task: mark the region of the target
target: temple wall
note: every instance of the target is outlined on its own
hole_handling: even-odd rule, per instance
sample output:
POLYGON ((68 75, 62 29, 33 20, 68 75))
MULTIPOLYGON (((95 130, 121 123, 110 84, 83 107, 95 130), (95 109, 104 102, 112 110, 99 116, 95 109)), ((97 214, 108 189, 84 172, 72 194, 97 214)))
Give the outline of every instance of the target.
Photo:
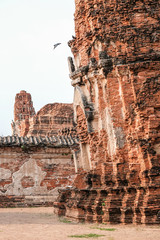
MULTIPOLYGON (((44 142, 42 145, 30 144, 32 145, 21 144, 18 146, 14 146, 14 144, 4 143, 0 145, 0 207, 6 207, 29 206, 52 206, 54 201, 58 194, 58 190, 68 186, 72 185, 75 177, 75 170, 73 156, 71 149, 67 146, 62 145, 57 147, 44 145, 44 142)), ((33 140, 37 142, 37 139, 33 140)))

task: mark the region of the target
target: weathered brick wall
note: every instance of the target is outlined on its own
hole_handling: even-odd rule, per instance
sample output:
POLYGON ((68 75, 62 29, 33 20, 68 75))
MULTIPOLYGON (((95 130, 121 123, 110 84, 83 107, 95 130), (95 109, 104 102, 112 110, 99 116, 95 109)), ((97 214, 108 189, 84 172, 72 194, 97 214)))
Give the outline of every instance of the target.
POLYGON ((76 0, 75 25, 76 38, 69 42, 75 60, 69 59, 70 77, 75 88, 74 103, 75 120, 77 124, 77 131, 80 139, 81 159, 79 166, 79 173, 75 181, 76 189, 72 191, 62 192, 58 199, 65 199, 57 211, 68 216, 88 221, 127 223, 158 223, 157 214, 160 209, 160 96, 159 50, 158 19, 159 10, 158 1, 154 0, 139 1, 119 0, 108 1, 98 0, 76 0))
MULTIPOLYGON (((68 146, 77 145, 73 142, 67 143, 67 138, 65 143, 59 142, 65 139, 60 138, 56 138, 51 140, 34 138, 20 138, 9 137, 5 138, 0 138, 0 207, 26 206, 53 205, 53 202, 58 193, 58 189, 66 187, 72 185, 75 177, 75 169, 73 161, 73 155, 70 147, 68 146)), ((72 138, 69 140, 72 141, 72 138)))

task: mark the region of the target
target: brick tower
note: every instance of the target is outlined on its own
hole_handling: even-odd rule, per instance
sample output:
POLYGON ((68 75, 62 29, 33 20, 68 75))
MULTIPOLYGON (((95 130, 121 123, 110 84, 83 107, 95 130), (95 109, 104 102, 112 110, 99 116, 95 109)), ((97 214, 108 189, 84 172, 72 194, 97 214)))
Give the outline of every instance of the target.
POLYGON ((12 122, 12 129, 13 135, 24 136, 28 133, 29 127, 29 118, 35 115, 35 111, 33 105, 30 93, 27 93, 27 92, 23 90, 19 92, 21 93, 16 94, 14 108, 14 122, 12 122))
MULTIPOLYGON (((74 110, 75 120, 80 141, 80 156, 76 163, 78 172, 75 184, 76 190, 67 190, 65 194, 72 196, 59 210, 63 208, 67 216, 73 216, 77 210, 77 218, 86 221, 118 223, 155 223, 159 221, 157 215, 160 208, 160 105, 160 80, 158 50, 159 46, 158 25, 158 15, 159 11, 158 0, 125 0, 75 0, 76 7, 75 16, 75 38, 69 42, 74 58, 69 57, 70 78, 75 89, 74 96, 74 110)), ((61 199, 66 199, 63 191, 59 197, 61 199)))

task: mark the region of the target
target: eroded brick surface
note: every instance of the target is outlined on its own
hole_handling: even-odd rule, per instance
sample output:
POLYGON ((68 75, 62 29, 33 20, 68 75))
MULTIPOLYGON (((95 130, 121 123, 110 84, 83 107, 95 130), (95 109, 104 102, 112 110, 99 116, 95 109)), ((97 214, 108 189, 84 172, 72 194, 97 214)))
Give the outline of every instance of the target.
POLYGON ((54 104, 49 104, 45 105, 42 109, 40 109, 34 117, 30 119, 30 128, 28 133, 27 136, 51 136, 56 134, 61 130, 65 128, 67 129, 73 127, 73 106, 72 104, 58 103, 52 103, 54 104))
POLYGON ((15 146, 12 145, 8 146, 0 146, 0 207, 6 207, 29 206, 39 206, 43 205, 49 206, 53 205, 53 202, 58 193, 58 189, 66 187, 72 185, 75 177, 75 170, 74 166, 72 153, 70 148, 62 146, 63 147, 32 146, 28 146, 26 149, 21 146, 15 146))
POLYGON ((70 78, 75 89, 74 102, 74 110, 80 142, 79 172, 75 181, 75 190, 62 191, 59 197, 59 203, 55 204, 56 212, 85 221, 120 223, 158 223, 157 214, 160 208, 160 95, 159 52, 158 18, 159 10, 158 1, 154 0, 139 1, 119 0, 108 1, 98 0, 75 0, 76 5, 75 18, 75 38, 69 43, 75 59, 69 58, 70 78))

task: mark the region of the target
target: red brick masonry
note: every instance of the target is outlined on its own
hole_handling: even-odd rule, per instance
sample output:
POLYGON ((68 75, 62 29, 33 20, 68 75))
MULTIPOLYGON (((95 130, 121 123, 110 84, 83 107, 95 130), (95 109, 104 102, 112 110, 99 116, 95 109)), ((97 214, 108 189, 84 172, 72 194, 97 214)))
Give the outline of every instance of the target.
POLYGON ((62 189, 72 185, 75 178, 74 156, 73 149, 77 146, 78 140, 74 137, 70 136, 66 137, 61 136, 45 137, 46 138, 39 137, 12 137, 0 137, 0 207, 34 206, 52 206, 58 193, 58 188, 62 189))
POLYGON ((61 191, 55 207, 58 213, 84 221, 115 223, 139 223, 154 224, 159 222, 157 215, 160 208, 160 91, 159 36, 158 32, 159 22, 159 6, 157 0, 124 0, 75 0, 76 7, 75 16, 75 38, 69 42, 74 58, 69 57, 70 78, 75 89, 74 98, 74 111, 78 134, 80 141, 80 157, 77 163, 78 172, 74 190, 61 191))

